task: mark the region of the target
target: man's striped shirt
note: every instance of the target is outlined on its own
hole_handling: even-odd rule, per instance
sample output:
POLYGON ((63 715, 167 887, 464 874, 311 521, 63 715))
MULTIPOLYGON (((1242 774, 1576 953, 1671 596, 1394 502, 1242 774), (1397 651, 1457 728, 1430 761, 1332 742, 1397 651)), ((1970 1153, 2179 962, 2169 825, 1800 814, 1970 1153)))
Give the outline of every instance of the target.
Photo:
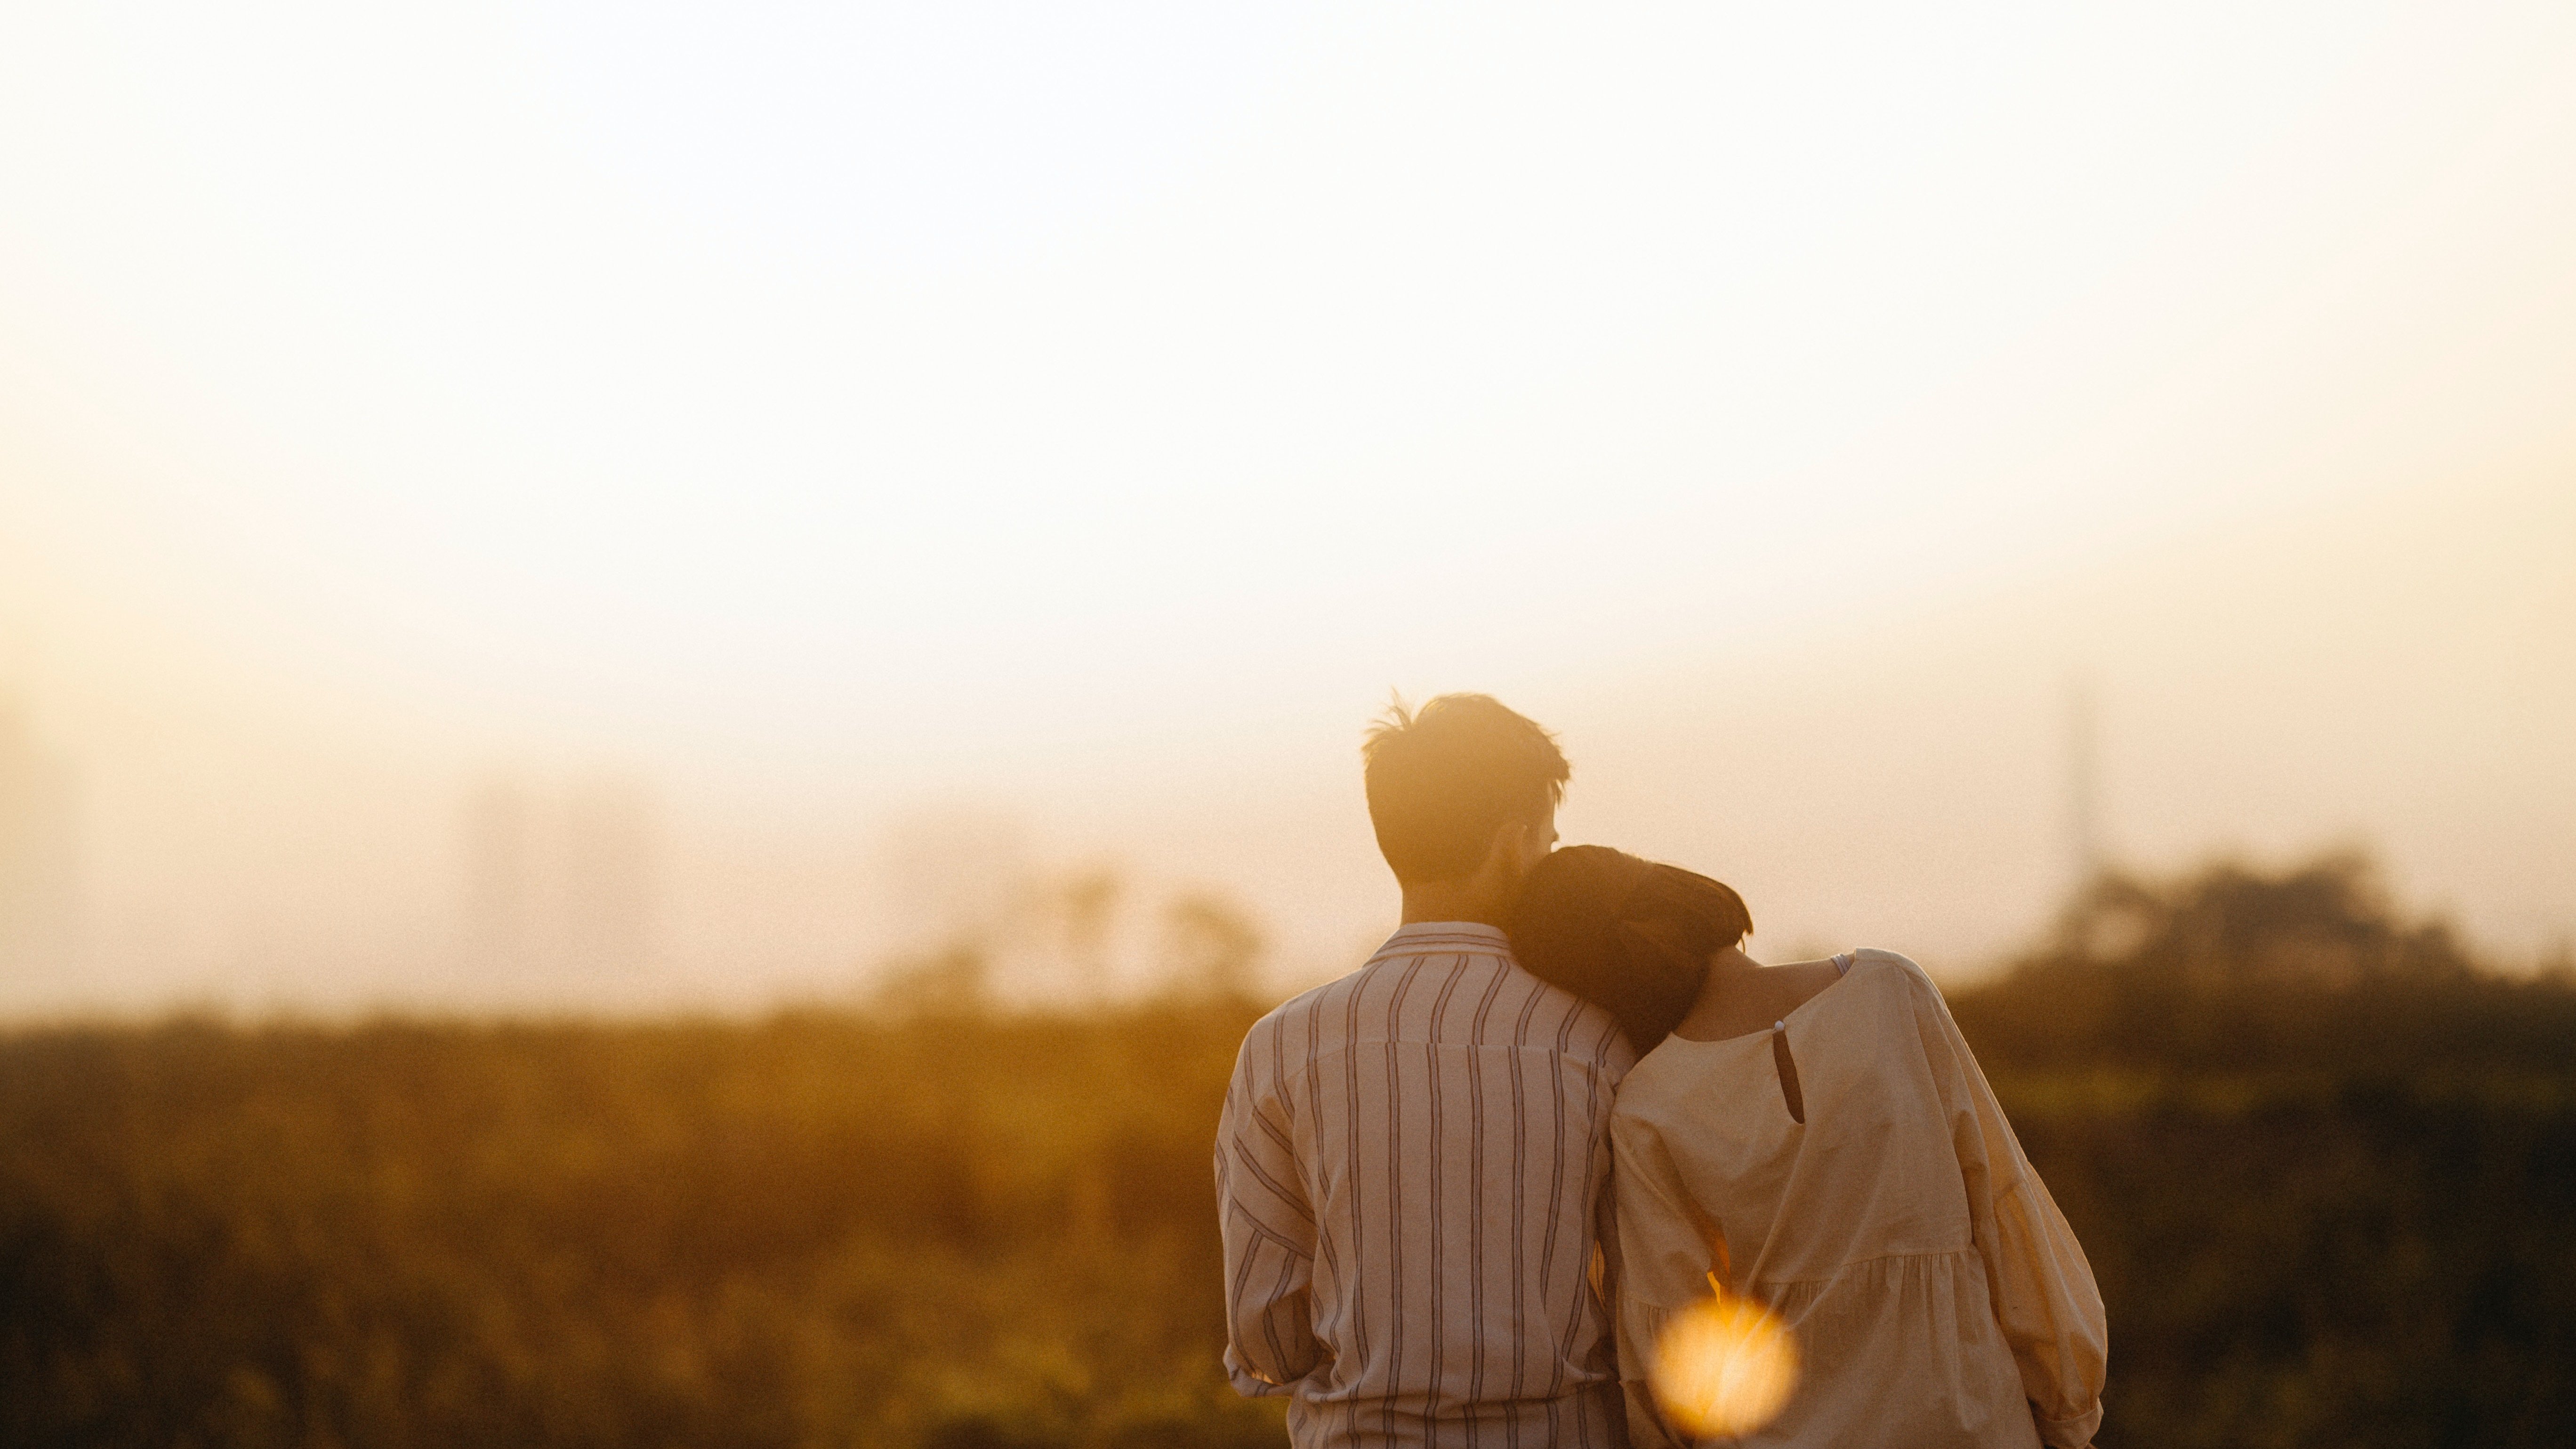
POLYGON ((1607 1316, 1589 1271, 1609 1205, 1609 1120, 1616 1086, 1635 1058, 1611 1016, 1519 968, 1500 929, 1450 921, 1403 926, 1362 969, 1284 1004, 1253 1026, 1239 1054, 1215 1148, 1227 1277, 1229 1378, 1246 1395, 1292 1395, 1288 1424, 1298 1449, 1417 1446, 1620 1449, 1626 1438, 1607 1316))

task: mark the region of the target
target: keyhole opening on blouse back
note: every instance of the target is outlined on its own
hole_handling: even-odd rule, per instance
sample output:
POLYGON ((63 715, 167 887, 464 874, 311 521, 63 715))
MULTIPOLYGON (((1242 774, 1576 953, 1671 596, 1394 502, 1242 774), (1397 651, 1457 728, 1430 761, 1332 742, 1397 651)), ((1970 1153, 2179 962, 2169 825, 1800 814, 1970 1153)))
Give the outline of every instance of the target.
POLYGON ((1805 1120, 1802 1092, 1795 1064, 1786 1037, 1784 1023, 1775 1023, 1772 1041, 1774 1063, 1787 1109, 1795 1122, 1802 1125, 1805 1120))

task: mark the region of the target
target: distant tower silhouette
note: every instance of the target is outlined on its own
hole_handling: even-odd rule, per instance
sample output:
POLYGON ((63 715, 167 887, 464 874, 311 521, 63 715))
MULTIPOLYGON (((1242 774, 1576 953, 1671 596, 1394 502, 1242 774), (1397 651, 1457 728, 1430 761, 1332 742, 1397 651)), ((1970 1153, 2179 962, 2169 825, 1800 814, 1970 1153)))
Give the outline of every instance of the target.
POLYGON ((67 969, 76 953, 78 929, 77 818, 71 766, 44 749, 17 701, 0 695, 0 973, 14 976, 67 969))
POLYGON ((2078 888, 2088 884, 2100 874, 2107 864, 2102 839, 2100 795, 2099 701, 2091 676, 2079 673, 2070 680, 2067 692, 2067 817, 2069 861, 2078 888))
POLYGON ((466 800, 461 822, 464 871, 460 945, 467 974, 483 981, 508 980, 545 987, 630 978, 650 964, 657 908, 658 834, 650 797, 639 786, 594 781, 567 788, 536 788, 513 776, 499 775, 484 782, 466 800))
POLYGON ((467 801, 463 821, 466 872, 463 949, 474 971, 489 976, 516 976, 527 971, 533 954, 534 872, 531 808, 525 790, 514 780, 499 776, 482 784, 467 801))
POLYGON ((556 868, 558 969, 574 975, 612 979, 631 976, 645 967, 651 951, 656 904, 657 848, 654 813, 643 791, 620 783, 594 782, 570 790, 562 804, 556 868))

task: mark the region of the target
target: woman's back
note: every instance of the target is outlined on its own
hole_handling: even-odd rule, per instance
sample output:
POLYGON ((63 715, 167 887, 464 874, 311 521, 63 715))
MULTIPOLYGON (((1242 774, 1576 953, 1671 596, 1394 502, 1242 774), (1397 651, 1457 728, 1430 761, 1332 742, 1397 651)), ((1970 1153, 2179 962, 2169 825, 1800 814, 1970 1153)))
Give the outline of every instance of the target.
MULTIPOLYGON (((1783 1014, 1779 1027, 1710 1040, 1668 1037, 1624 1081, 1613 1120, 1621 1262, 1621 1360, 1636 1379, 1668 1315, 1707 1297, 1706 1275, 1723 1261, 1729 1291, 1767 1304, 1798 1336, 1805 1378, 1777 1421, 1743 1443, 1890 1446, 2086 1444, 2097 1422, 2104 1335, 2101 1303, 2079 1247, 2022 1154, 1934 986, 1914 962, 1888 952, 1862 951, 1845 976, 1783 1014)), ((1657 1421, 1632 1412, 1637 1440, 1655 1443, 1657 1421)))

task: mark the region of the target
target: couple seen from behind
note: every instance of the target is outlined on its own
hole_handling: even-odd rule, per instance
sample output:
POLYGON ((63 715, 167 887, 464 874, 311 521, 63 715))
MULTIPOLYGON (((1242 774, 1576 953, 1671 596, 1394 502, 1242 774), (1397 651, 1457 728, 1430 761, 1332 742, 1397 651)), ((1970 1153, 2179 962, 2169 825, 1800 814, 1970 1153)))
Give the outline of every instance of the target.
POLYGON ((1937 988, 1913 960, 1881 949, 1764 967, 1743 951, 1751 914, 1733 890, 1707 877, 1596 845, 1555 849, 1554 815, 1571 772, 1551 733, 1489 697, 1461 693, 1390 711, 1363 747, 1367 803, 1381 850, 1403 889, 1401 926, 1363 967, 1272 1010, 1246 1035, 1215 1143, 1232 1382, 1248 1396, 1285 1395, 1296 1449, 1693 1445, 1702 1431, 1653 1368, 1667 1326, 1721 1296, 1754 1306, 1790 1338, 1800 1372, 1775 1414, 1726 1443, 1856 1449, 2086 1449, 2099 1425, 2107 1343, 2104 1307, 2080 1245, 2027 1160, 1937 988))

